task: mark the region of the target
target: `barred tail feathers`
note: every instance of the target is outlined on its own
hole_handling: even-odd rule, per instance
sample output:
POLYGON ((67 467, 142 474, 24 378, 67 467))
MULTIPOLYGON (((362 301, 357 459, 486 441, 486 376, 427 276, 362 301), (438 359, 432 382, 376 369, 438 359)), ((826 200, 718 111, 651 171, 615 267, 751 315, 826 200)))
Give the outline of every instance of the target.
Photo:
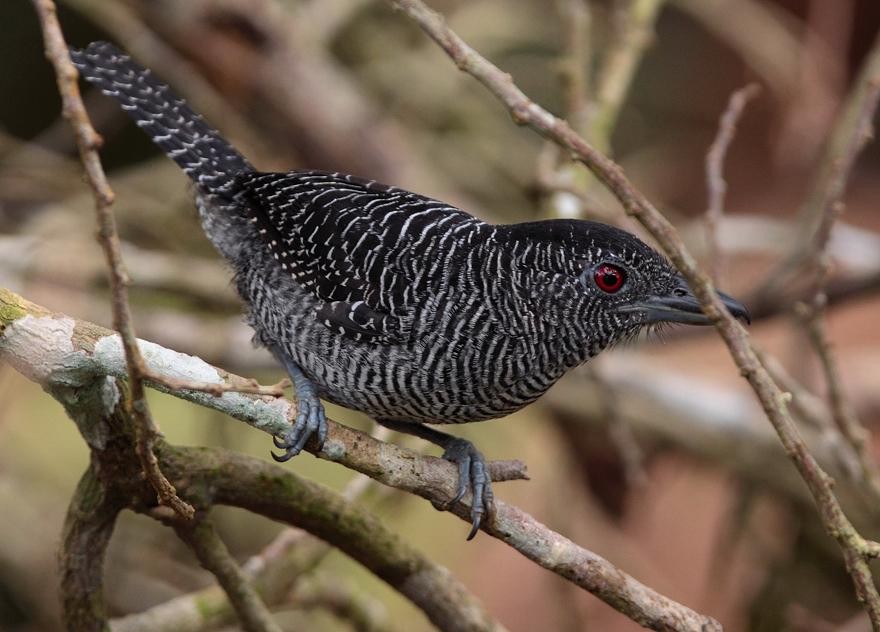
POLYGON ((92 42, 86 49, 70 51, 71 59, 85 79, 99 87, 101 91, 117 100, 121 106, 166 154, 176 162, 205 193, 221 194, 226 193, 225 187, 231 186, 235 174, 253 171, 253 167, 233 146, 226 141, 165 84, 154 78, 149 70, 143 67, 109 42, 92 42))

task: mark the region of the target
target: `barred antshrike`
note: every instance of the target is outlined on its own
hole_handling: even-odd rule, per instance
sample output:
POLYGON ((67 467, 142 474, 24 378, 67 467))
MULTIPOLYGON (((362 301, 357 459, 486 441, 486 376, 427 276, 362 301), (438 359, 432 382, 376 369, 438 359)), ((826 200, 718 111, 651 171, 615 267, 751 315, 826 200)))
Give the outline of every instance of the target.
MULTIPOLYGON (((195 183, 197 205, 205 233, 232 267, 238 291, 247 306, 256 341, 270 349, 288 372, 296 389, 298 416, 288 433, 274 439, 284 462, 299 453, 313 435, 320 450, 328 429, 319 397, 368 414, 386 426, 419 436, 445 448, 444 457, 458 464, 460 477, 455 503, 472 489, 472 538, 493 498, 484 458, 470 442, 427 427, 426 423, 463 423, 501 417, 535 400, 565 373, 616 342, 630 338, 645 327, 659 322, 709 323, 684 281, 664 258, 633 235, 598 222, 553 220, 508 225, 490 225, 453 206, 397 188, 345 174, 310 171, 260 173, 181 99, 146 70, 109 43, 96 42, 70 56, 85 78, 113 98, 195 183)), ((721 299, 734 316, 748 319, 744 306, 722 293, 721 299)))

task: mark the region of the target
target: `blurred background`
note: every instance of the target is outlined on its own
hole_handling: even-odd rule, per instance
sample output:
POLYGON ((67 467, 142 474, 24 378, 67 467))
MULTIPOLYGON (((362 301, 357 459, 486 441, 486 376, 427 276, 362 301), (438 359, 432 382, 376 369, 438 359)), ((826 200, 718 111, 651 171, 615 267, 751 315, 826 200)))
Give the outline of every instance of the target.
MULTIPOLYGON (((826 140, 854 78, 880 30, 880 6, 873 0, 433 0, 463 38, 506 71, 535 101, 572 120, 595 144, 612 152, 638 187, 676 223, 694 252, 718 269, 723 289, 746 300, 757 316, 750 331, 801 392, 796 417, 815 454, 833 474, 847 513, 866 537, 880 538, 880 503, 852 466, 852 453, 828 423, 826 383, 793 310, 800 275, 779 264, 806 247, 807 208, 826 140), (718 227, 719 254, 707 250, 705 159, 731 92, 753 81, 762 89, 748 105, 726 159, 727 215, 718 227), (609 60, 622 51, 630 56, 616 93, 608 89, 609 60), (641 23, 628 19, 637 4, 652 7, 641 23)), ((621 348, 566 376, 544 399, 508 419, 458 428, 491 458, 523 458, 533 480, 495 485, 495 494, 605 557, 647 585, 723 622, 726 630, 868 630, 834 542, 824 533, 809 495, 713 330, 677 330, 621 348)), ((605 191, 531 131, 515 126, 501 106, 406 19, 379 0, 63 0, 59 15, 71 45, 111 39, 168 82, 263 170, 314 168, 355 173, 443 199, 490 221, 510 222, 562 215, 599 219, 633 227, 605 191)), ((0 2, 0 284, 50 308, 109 327, 110 313, 103 258, 93 238, 93 206, 59 102, 31 4, 0 2)), ((274 383, 283 375, 266 352, 253 349, 226 271, 199 229, 187 180, 110 101, 86 89, 85 104, 106 141, 102 154, 115 191, 138 335, 247 376, 274 383)), ((0 370, 0 630, 59 630, 55 554, 67 501, 89 458, 84 444, 58 404, 7 366, 0 370)), ((393 489, 363 498, 396 531, 456 574, 510 630, 634 630, 636 624, 485 534, 465 543, 467 525, 393 489)), ((880 421, 880 145, 863 153, 849 183, 845 213, 831 240, 829 331, 852 410, 870 430, 880 421)), ((212 582, 173 533, 145 517, 125 514, 115 534, 107 565, 107 597, 114 616, 139 611, 212 582)), ((219 414, 151 393, 155 416, 170 442, 225 446, 267 459, 270 438, 219 414)), ((430 630, 423 614, 343 555, 334 552, 314 573, 367 603, 378 630, 430 630)), ((238 510, 217 511, 218 528, 237 558, 245 559, 269 543, 281 527, 238 510)), ((280 618, 289 630, 347 630, 352 624, 293 597, 280 618)), ((339 490, 353 477, 349 471, 304 455, 286 466, 339 490)), ((365 418, 331 406, 332 418, 368 429, 365 418)), ((394 439, 420 450, 412 439, 394 439)))

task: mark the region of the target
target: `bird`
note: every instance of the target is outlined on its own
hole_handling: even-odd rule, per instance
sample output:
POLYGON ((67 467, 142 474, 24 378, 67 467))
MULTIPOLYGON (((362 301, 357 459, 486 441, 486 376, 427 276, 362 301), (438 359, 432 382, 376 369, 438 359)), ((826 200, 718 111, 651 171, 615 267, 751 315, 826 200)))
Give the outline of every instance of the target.
MULTIPOLYGON (((493 225, 445 202, 353 175, 309 170, 260 172, 166 84, 111 43, 97 41, 69 53, 82 77, 118 102, 130 117, 192 180, 202 230, 228 264, 257 344, 266 347, 286 370, 296 391, 297 415, 288 431, 273 438, 282 462, 300 453, 310 441, 320 451, 329 429, 321 399, 367 414, 386 427, 426 439, 443 449, 443 457, 457 465, 458 485, 448 507, 472 493, 468 541, 474 537, 495 502, 486 459, 472 442, 438 430, 433 425, 467 423, 503 417, 535 401, 563 375, 608 348, 665 323, 711 324, 684 279, 666 258, 631 233, 606 224, 578 219, 556 219, 493 225)), ((749 322, 746 306, 720 291, 717 296, 734 317, 749 322)))

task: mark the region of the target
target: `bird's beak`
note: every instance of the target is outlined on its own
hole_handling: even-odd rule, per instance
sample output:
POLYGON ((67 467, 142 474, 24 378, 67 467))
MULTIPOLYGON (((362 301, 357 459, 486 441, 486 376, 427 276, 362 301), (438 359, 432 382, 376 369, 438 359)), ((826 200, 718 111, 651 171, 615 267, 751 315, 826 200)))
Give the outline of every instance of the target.
MULTIPOLYGON (((664 322, 681 323, 700 325, 709 325, 713 322, 704 314, 698 301, 685 282, 681 280, 668 295, 652 297, 642 301, 619 307, 620 312, 629 313, 638 312, 644 314, 644 324, 664 322)), ((721 292, 716 292, 722 303, 734 317, 750 324, 750 314, 744 305, 732 297, 721 292)))

